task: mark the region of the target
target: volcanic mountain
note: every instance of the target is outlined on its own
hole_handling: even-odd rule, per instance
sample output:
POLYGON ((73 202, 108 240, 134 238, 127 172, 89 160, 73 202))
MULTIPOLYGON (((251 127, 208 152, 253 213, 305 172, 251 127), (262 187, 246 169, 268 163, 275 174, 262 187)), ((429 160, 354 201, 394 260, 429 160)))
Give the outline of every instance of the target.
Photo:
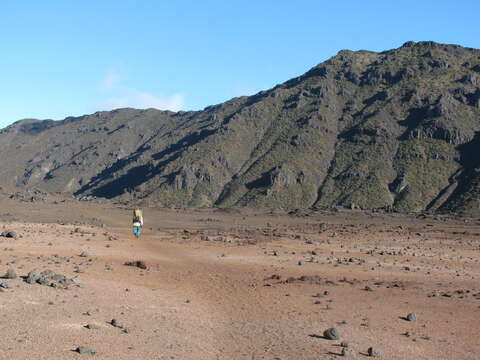
POLYGON ((98 197, 160 206, 298 208, 342 206, 407 212, 430 211, 478 213, 480 206, 480 50, 430 42, 408 42, 399 48, 382 52, 341 50, 337 55, 313 68, 303 75, 255 95, 236 98, 200 111, 173 112, 154 110, 121 109, 57 121, 27 119, 19 121, 0 131, 0 184, 25 188, 35 188, 50 192, 67 192, 83 198, 98 197))

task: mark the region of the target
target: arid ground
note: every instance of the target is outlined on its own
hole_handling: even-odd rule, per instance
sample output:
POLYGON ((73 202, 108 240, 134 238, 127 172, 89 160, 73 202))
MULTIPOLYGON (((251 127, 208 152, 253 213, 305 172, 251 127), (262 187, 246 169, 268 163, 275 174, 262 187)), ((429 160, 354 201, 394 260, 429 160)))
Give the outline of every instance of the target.
POLYGON ((78 201, 59 197, 29 198, 19 194, 0 198, 0 230, 15 230, 18 239, 0 237, 0 275, 13 268, 17 278, 0 280, 6 288, 0 290, 1 328, 0 359, 283 359, 337 359, 342 353, 341 342, 348 342, 359 358, 367 358, 370 346, 384 359, 480 359, 480 219, 436 216, 393 215, 355 211, 322 212, 300 211, 287 213, 241 209, 236 210, 144 209, 145 225, 143 236, 138 240, 131 235, 131 209, 125 206, 78 201), (27 283, 25 276, 34 269, 51 271, 78 280, 53 286, 27 283), (340 340, 327 340, 322 333, 333 326, 341 332, 340 340), (143 262, 148 269, 124 265, 135 261, 143 262), (408 321, 404 318, 414 311, 417 321, 408 321), (75 349, 85 346, 87 354, 79 354, 75 349))

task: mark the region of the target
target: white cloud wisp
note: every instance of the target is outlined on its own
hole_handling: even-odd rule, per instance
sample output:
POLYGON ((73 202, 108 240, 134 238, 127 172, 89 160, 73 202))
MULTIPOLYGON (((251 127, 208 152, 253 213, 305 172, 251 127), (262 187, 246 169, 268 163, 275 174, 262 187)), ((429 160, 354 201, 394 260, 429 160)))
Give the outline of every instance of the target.
POLYGON ((105 73, 99 84, 99 88, 102 92, 110 95, 106 99, 99 102, 96 107, 102 110, 110 110, 127 107, 143 109, 149 108, 153 108, 161 110, 165 110, 178 111, 184 109, 184 95, 179 93, 174 94, 167 96, 157 96, 148 92, 142 91, 122 85, 122 81, 127 77, 112 69, 108 69, 105 73))

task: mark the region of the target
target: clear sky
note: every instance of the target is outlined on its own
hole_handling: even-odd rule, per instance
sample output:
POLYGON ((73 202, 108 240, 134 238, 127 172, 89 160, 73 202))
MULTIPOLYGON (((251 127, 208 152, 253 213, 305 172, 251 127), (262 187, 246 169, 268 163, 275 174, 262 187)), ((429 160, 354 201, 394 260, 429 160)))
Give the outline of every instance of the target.
POLYGON ((22 118, 58 119, 122 107, 155 108, 177 110, 199 109, 242 95, 250 95, 299 75, 343 49, 380 51, 398 47, 408 40, 429 40, 480 48, 480 0, 406 0, 345 0, 341 1, 303 0, 119 0, 112 1, 35 0, 0 0, 0 128, 22 118))

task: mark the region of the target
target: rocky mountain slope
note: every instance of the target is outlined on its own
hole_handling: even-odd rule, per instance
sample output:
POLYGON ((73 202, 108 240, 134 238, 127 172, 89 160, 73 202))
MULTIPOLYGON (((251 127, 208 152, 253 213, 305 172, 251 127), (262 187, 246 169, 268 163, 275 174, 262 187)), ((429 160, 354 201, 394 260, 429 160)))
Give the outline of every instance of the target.
POLYGON ((446 211, 476 213, 480 210, 480 87, 480 50, 428 42, 408 42, 400 48, 379 53, 367 51, 343 51, 299 77, 250 97, 240 97, 202 110, 176 113, 166 111, 122 109, 58 121, 21 120, 0 131, 0 184, 30 188, 34 187, 51 192, 69 192, 79 196, 93 196, 165 205, 232 207, 237 206, 299 208, 318 206, 354 206, 367 209, 382 208, 400 211, 446 211))

